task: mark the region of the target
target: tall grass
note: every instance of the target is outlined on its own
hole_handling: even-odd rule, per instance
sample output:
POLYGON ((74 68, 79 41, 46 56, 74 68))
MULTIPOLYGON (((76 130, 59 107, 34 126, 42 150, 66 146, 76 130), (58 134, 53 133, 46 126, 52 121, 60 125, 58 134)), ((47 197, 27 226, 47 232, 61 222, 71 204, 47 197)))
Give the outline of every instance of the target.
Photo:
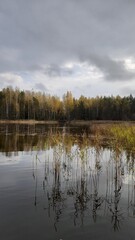
POLYGON ((100 144, 102 138, 102 140, 103 140, 111 146, 115 147, 119 147, 121 148, 133 150, 135 151, 135 125, 125 124, 112 124, 108 125, 102 124, 104 125, 98 125, 93 127, 93 134, 95 135, 96 141, 97 139, 100 144))

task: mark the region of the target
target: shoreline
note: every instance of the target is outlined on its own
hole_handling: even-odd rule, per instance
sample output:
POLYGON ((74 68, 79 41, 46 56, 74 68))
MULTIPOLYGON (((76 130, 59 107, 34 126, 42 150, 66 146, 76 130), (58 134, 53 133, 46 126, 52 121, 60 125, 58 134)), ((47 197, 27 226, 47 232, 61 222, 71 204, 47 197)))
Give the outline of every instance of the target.
POLYGON ((79 120, 63 121, 56 121, 50 120, 46 121, 42 120, 41 121, 37 120, 0 120, 0 124, 26 124, 33 125, 37 124, 56 125, 60 124, 71 125, 73 126, 74 125, 80 126, 85 125, 87 126, 97 124, 127 124, 132 125, 130 124, 135 124, 135 121, 128 121, 106 120, 79 120))
POLYGON ((45 121, 31 120, 0 120, 0 124, 28 124, 32 125, 37 124, 57 124, 60 122, 56 121, 45 121))

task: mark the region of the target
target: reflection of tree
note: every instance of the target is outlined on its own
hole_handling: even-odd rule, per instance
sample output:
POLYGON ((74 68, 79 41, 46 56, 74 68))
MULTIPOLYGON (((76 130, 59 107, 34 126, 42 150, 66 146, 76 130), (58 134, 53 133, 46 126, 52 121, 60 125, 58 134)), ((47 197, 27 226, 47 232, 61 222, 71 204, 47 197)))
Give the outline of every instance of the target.
POLYGON ((13 124, 5 125, 4 124, 0 126, 1 130, 0 143, 0 151, 6 153, 7 156, 11 155, 12 151, 14 154, 18 154, 18 151, 27 151, 43 149, 44 150, 48 149, 48 148, 56 146, 63 143, 66 150, 66 152, 71 152, 71 148, 75 142, 83 142, 84 140, 80 138, 81 135, 83 131, 82 129, 75 128, 75 132, 69 129, 71 128, 60 127, 60 128, 56 126, 55 127, 48 125, 50 126, 44 125, 28 125, 24 124, 20 125, 13 124))
MULTIPOLYGON (((75 127, 75 128, 68 126, 68 127, 56 125, 54 126, 50 125, 36 124, 1 124, 0 129, 1 136, 0 137, 0 151, 6 153, 7 157, 11 155, 11 153, 17 155, 19 151, 44 150, 48 149, 55 146, 62 144, 65 148, 66 152, 70 154, 72 146, 76 144, 82 149, 89 146, 93 147, 100 150, 106 148, 106 147, 111 148, 108 145, 107 136, 102 135, 102 126, 100 131, 96 126, 92 133, 90 128, 86 127, 75 127)), ((126 149, 127 157, 129 159, 133 152, 129 149, 126 149)), ((114 150, 117 150, 115 145, 109 141, 114 150)))

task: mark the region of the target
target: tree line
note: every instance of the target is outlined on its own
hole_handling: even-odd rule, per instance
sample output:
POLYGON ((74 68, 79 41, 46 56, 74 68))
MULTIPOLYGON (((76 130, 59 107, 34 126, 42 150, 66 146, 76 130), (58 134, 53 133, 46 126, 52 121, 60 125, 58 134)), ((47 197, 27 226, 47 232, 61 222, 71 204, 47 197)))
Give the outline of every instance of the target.
POLYGON ((36 120, 55 120, 59 121, 82 120, 135 120, 135 99, 132 95, 123 97, 119 96, 104 96, 98 97, 100 96, 94 98, 82 96, 78 99, 75 98, 69 90, 66 94, 64 94, 62 99, 57 96, 52 96, 49 94, 39 92, 29 91, 22 91, 18 88, 14 89, 12 87, 8 87, 0 90, 0 119, 19 120, 27 120, 31 119, 36 120))

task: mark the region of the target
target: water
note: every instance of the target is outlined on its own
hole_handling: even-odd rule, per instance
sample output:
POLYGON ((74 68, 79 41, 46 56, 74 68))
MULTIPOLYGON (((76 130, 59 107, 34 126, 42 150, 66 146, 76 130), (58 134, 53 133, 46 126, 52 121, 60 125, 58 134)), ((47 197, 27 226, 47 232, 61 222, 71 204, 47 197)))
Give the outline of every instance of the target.
POLYGON ((1 125, 0 144, 0 240, 7 240, 38 239, 43 240, 60 240, 105 239, 126 239, 135 240, 134 224, 135 226, 135 178, 134 153, 127 151, 117 151, 109 147, 107 143, 96 144, 89 128, 80 127, 47 126, 41 125, 30 126, 26 125, 1 125))

